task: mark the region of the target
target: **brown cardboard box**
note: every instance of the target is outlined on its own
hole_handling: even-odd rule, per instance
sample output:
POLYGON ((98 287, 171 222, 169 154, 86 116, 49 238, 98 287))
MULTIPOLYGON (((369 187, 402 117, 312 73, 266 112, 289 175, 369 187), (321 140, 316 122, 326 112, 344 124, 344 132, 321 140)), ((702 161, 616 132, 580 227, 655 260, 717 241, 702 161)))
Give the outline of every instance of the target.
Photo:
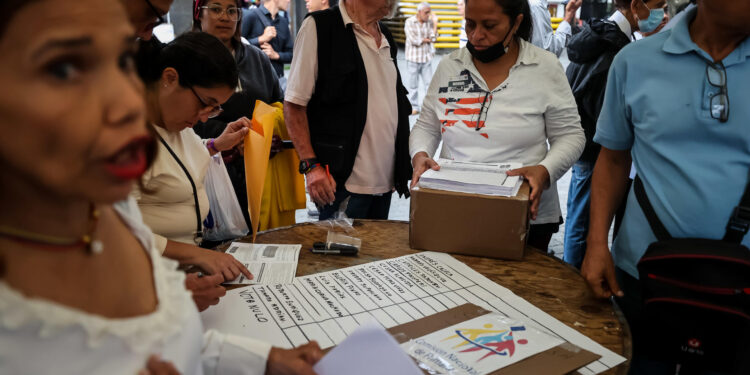
POLYGON ((522 259, 528 230, 529 186, 525 181, 515 197, 501 197, 462 193, 421 188, 412 190, 410 212, 410 247, 416 249, 507 259, 522 259))
MULTIPOLYGON (((569 373, 599 359, 599 355, 592 353, 567 342, 560 345, 493 372, 489 375, 522 375, 531 374, 560 375, 569 373)), ((448 327, 480 316, 491 312, 472 304, 466 304, 420 319, 387 329, 388 331, 400 344, 423 336, 443 328, 448 327)), ((424 373, 428 374, 427 370, 422 369, 424 373)))

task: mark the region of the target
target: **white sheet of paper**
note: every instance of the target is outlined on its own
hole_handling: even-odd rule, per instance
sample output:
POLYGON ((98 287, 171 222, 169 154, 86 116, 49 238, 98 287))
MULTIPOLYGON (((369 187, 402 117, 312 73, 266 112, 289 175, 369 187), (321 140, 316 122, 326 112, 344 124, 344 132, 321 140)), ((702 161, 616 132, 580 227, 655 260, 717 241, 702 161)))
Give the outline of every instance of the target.
POLYGON ((296 272, 301 245, 279 244, 258 244, 234 242, 227 248, 227 253, 231 255, 246 266, 254 276, 254 280, 247 280, 244 275, 240 275, 237 279, 224 284, 289 284, 293 282, 296 272))
POLYGON ((556 319, 502 286, 498 285, 451 256, 443 253, 422 252, 414 254, 296 278, 292 284, 257 285, 228 291, 219 304, 211 307, 202 313, 203 322, 206 329, 215 328, 222 331, 268 341, 279 347, 292 348, 316 339, 323 349, 340 343, 360 325, 374 321, 387 328, 412 321, 468 302, 523 322, 538 330, 602 356, 603 357, 578 371, 584 374, 600 373, 625 361, 625 359, 556 319))
POLYGON ((423 375, 412 359, 404 352, 395 339, 380 326, 373 324, 366 324, 357 329, 320 360, 314 367, 315 372, 320 375, 379 375, 388 374, 411 375, 423 375))
POLYGON ((564 343, 561 339, 543 333, 522 322, 510 319, 497 313, 490 313, 431 333, 404 343, 400 346, 421 363, 420 367, 427 367, 438 373, 456 375, 482 375, 487 374, 564 343))

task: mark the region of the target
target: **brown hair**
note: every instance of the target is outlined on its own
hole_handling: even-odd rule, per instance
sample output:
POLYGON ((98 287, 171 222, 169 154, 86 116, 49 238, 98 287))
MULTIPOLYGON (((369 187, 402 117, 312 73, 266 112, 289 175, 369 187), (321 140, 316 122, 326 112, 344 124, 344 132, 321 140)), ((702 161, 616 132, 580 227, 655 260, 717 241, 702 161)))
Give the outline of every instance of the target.
MULTIPOLYGON (((242 0, 235 0, 235 5, 240 13, 238 19, 236 23, 236 29, 231 41, 232 47, 236 50, 241 47, 242 41, 241 43, 242 34, 241 36, 242 14, 243 10, 242 5, 242 0)), ((193 24, 192 31, 202 32, 201 18, 202 8, 209 0, 193 0, 193 24)))

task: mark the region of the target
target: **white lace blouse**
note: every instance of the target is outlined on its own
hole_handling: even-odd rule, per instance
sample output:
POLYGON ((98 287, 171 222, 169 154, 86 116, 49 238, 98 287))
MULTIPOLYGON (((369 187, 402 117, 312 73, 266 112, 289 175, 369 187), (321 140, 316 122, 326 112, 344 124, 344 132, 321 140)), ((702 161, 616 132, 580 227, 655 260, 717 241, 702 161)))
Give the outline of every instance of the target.
POLYGON ((136 202, 129 199, 118 203, 114 207, 147 251, 152 261, 158 307, 154 312, 133 318, 111 319, 91 314, 42 299, 26 297, 0 280, 0 374, 124 374, 133 375, 144 368, 150 354, 158 354, 165 360, 172 362, 183 375, 217 374, 263 374, 271 345, 247 338, 227 335, 211 330, 204 332, 197 309, 189 293, 184 286, 184 273, 176 270, 177 262, 162 257, 154 247, 152 233, 143 223, 136 202))

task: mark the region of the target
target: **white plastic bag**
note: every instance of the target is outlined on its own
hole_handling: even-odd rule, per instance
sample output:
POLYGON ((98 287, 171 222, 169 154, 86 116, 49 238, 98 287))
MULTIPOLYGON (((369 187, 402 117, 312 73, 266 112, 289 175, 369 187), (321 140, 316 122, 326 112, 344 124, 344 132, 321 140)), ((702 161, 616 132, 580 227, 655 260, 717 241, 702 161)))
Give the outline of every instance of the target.
POLYGON ((247 235, 249 231, 238 202, 229 176, 226 170, 221 154, 219 153, 211 157, 204 182, 206 191, 209 201, 210 209, 208 217, 204 221, 204 235, 202 239, 212 241, 219 241, 231 239, 247 235))

